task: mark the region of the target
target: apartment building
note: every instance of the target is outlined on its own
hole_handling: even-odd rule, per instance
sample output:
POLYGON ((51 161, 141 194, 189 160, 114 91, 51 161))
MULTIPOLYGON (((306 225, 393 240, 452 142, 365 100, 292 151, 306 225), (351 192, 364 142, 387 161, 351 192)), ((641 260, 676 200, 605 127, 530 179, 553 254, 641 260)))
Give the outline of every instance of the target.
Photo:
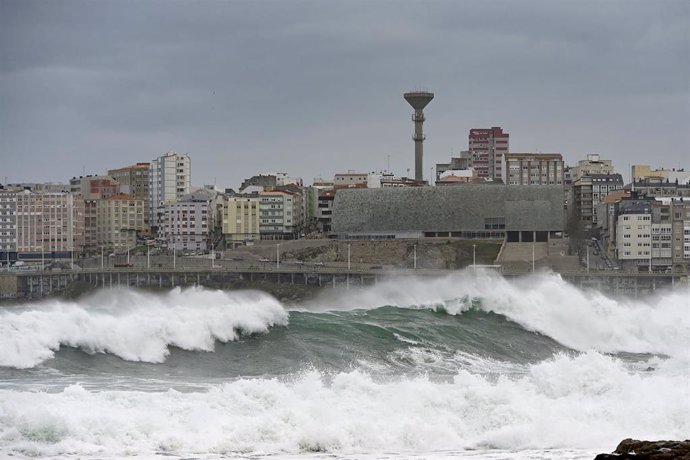
POLYGON ((209 249, 213 232, 215 207, 215 195, 209 191, 204 189, 181 197, 178 201, 163 206, 163 224, 160 229, 159 234, 165 241, 168 248, 183 251, 194 252, 209 249))
POLYGON ((654 182, 668 182, 682 184, 686 184, 690 183, 690 171, 686 171, 682 168, 663 169, 665 168, 652 169, 649 165, 632 165, 632 176, 634 181, 637 182, 647 180, 654 182))
POLYGON ((507 185, 564 185, 564 162, 561 154, 555 153, 508 153, 504 155, 504 165, 502 169, 503 177, 503 182, 507 185))
POLYGON ((149 181, 148 179, 150 163, 146 162, 142 162, 121 168, 108 170, 108 175, 119 183, 121 193, 128 194, 140 199, 148 200, 148 191, 149 181))
POLYGON ((602 160, 599 154, 588 154, 585 160, 579 160, 578 165, 572 168, 572 180, 575 181, 583 176, 596 175, 609 175, 614 173, 614 169, 611 160, 602 160))
POLYGON ((299 212, 301 205, 299 194, 281 190, 276 190, 260 193, 260 230, 261 238, 270 240, 293 239, 298 232, 299 212))
POLYGON ((225 237, 227 245, 235 246, 244 243, 260 240, 260 199, 258 195, 248 196, 237 195, 230 197, 226 197, 223 203, 222 226, 222 232, 225 237))
POLYGON ((675 198, 670 201, 670 211, 672 227, 672 262, 674 272, 686 273, 690 273, 690 200, 682 198, 675 198))
POLYGON ((571 218, 578 220, 587 229, 597 225, 598 221, 597 212, 597 208, 600 202, 609 194, 618 190, 622 190, 624 186, 621 174, 589 174, 591 175, 582 176, 574 181, 571 194, 573 205, 571 212, 571 218))
POLYGON ((319 192, 317 202, 317 208, 315 216, 316 220, 317 230, 324 233, 329 233, 331 230, 333 211, 333 207, 335 196, 337 191, 333 189, 334 190, 323 190, 319 192))
POLYGON ((618 262, 625 268, 632 269, 650 266, 652 254, 651 250, 652 240, 652 203, 648 201, 631 199, 620 202, 616 227, 616 250, 618 262))
POLYGON ((690 198, 690 184, 678 182, 673 182, 668 180, 648 179, 642 179, 632 183, 632 189, 637 193, 644 196, 657 198, 666 197, 679 197, 690 198))
POLYGON ((11 252, 16 253, 17 249, 16 215, 17 209, 17 192, 8 190, 4 188, 0 190, 0 251, 6 255, 11 252))
POLYGON ((146 212, 145 200, 128 194, 118 194, 105 199, 95 200, 96 206, 96 246, 111 251, 121 252, 136 246, 138 234, 144 233, 147 229, 145 220, 146 212))
POLYGON ((469 153, 471 160, 470 166, 474 168, 480 178, 502 179, 503 175, 503 169, 504 157, 509 151, 509 134, 504 132, 501 127, 493 127, 489 129, 471 129, 469 133, 469 153))
POLYGON ((446 163, 437 163, 435 166, 436 182, 440 181, 443 174, 448 171, 459 171, 466 170, 471 168, 471 155, 469 151, 463 151, 458 154, 451 154, 450 162, 446 163))
POLYGON ((149 225, 159 230, 165 222, 166 206, 175 202, 191 192, 191 161, 188 154, 179 154, 173 151, 151 161, 148 172, 148 199, 149 225))
POLYGON ((334 188, 338 189, 340 188, 367 187, 369 180, 369 173, 358 173, 349 171, 351 172, 345 173, 339 173, 334 175, 333 184, 334 188))
POLYGON ((620 190, 609 194, 597 205, 597 215, 598 217, 596 226, 599 240, 603 249, 608 257, 615 258, 616 250, 616 227, 618 216, 618 208, 621 201, 630 197, 630 193, 625 190, 620 190))
POLYGON ((91 200, 107 198, 120 193, 120 185, 115 179, 110 176, 96 175, 90 175, 86 176, 74 177, 70 180, 70 192, 75 195, 80 195, 85 200, 91 200))
POLYGON ((81 252, 84 244, 84 222, 83 201, 68 192, 34 192, 26 190, 16 193, 16 251, 25 259, 38 258, 42 253, 46 257, 69 257, 72 252, 81 252))

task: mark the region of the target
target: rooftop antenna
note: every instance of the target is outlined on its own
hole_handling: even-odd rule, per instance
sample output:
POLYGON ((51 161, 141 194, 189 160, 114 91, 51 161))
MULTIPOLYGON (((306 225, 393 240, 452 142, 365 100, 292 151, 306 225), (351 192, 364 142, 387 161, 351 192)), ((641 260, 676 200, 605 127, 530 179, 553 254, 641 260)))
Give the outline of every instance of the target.
POLYGON ((423 110, 434 97, 433 93, 426 91, 416 91, 412 92, 404 93, 404 98, 415 110, 412 117, 415 127, 415 132, 413 136, 413 140, 415 144, 415 181, 423 181, 423 142, 425 139, 423 132, 423 123, 425 120, 423 110))

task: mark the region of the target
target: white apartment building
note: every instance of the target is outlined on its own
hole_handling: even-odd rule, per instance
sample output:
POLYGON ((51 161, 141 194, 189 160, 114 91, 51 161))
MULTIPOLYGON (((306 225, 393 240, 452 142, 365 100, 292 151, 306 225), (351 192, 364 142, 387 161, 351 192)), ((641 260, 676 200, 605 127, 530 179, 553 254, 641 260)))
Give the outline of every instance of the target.
POLYGON ((68 192, 34 192, 26 190, 16 193, 16 252, 27 254, 58 253, 61 257, 73 251, 78 252, 82 251, 84 226, 83 200, 75 198, 73 194, 68 192))
POLYGON ((110 251, 124 251, 135 246, 137 241, 137 234, 142 233, 147 229, 145 215, 146 206, 144 200, 127 194, 118 194, 106 199, 96 200, 96 243, 98 247, 106 248, 110 251))
POLYGON ((257 196, 235 196, 226 198, 223 203, 222 226, 226 241, 232 245, 254 241, 260 239, 260 198, 257 196))
POLYGON ((214 214, 214 200, 210 192, 202 189, 197 192, 181 197, 179 201, 164 205, 163 222, 159 233, 165 240, 168 248, 183 251, 195 252, 208 249, 213 228, 214 214))
POLYGON ((621 202, 619 214, 616 226, 616 240, 617 258, 625 266, 632 268, 636 266, 649 266, 652 255, 652 221, 651 204, 648 202, 631 201, 627 202, 621 202))
POLYGON ((672 222, 666 223, 652 223, 651 228, 651 256, 655 265, 663 265, 670 266, 672 262, 672 222))
POLYGON ((175 202, 191 192, 191 161, 189 155, 169 152, 164 155, 152 161, 149 166, 148 179, 148 193, 149 225, 160 229, 164 223, 164 215, 166 206, 175 202))

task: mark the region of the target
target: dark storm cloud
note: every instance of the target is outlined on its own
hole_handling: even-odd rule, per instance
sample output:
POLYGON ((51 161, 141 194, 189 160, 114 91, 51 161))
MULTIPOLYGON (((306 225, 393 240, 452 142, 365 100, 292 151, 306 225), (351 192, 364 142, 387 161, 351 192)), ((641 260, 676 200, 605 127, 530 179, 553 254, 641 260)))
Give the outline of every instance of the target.
POLYGON ((466 147, 469 128, 500 125, 511 133, 511 150, 562 151, 570 162, 596 151, 625 169, 627 163, 641 162, 661 166, 684 166, 688 152, 689 8, 685 1, 510 2, 503 1, 419 2, 60 2, 0 1, 0 175, 15 180, 64 180, 82 171, 95 172, 137 161, 147 161, 171 149, 191 153, 194 184, 217 180, 219 184, 236 187, 243 176, 279 169, 309 179, 317 174, 328 176, 340 170, 385 168, 389 154, 394 171, 404 174, 412 162, 410 111, 400 93, 422 85, 437 93, 428 110, 427 167, 466 147))

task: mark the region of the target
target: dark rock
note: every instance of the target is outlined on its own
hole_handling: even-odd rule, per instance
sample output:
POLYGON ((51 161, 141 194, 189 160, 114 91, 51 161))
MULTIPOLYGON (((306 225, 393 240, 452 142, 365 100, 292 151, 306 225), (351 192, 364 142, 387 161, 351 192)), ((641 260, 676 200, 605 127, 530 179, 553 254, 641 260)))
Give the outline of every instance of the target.
POLYGON ((629 439, 623 440, 612 454, 600 454, 595 457, 595 460, 690 460, 690 440, 680 441, 644 441, 629 439))

